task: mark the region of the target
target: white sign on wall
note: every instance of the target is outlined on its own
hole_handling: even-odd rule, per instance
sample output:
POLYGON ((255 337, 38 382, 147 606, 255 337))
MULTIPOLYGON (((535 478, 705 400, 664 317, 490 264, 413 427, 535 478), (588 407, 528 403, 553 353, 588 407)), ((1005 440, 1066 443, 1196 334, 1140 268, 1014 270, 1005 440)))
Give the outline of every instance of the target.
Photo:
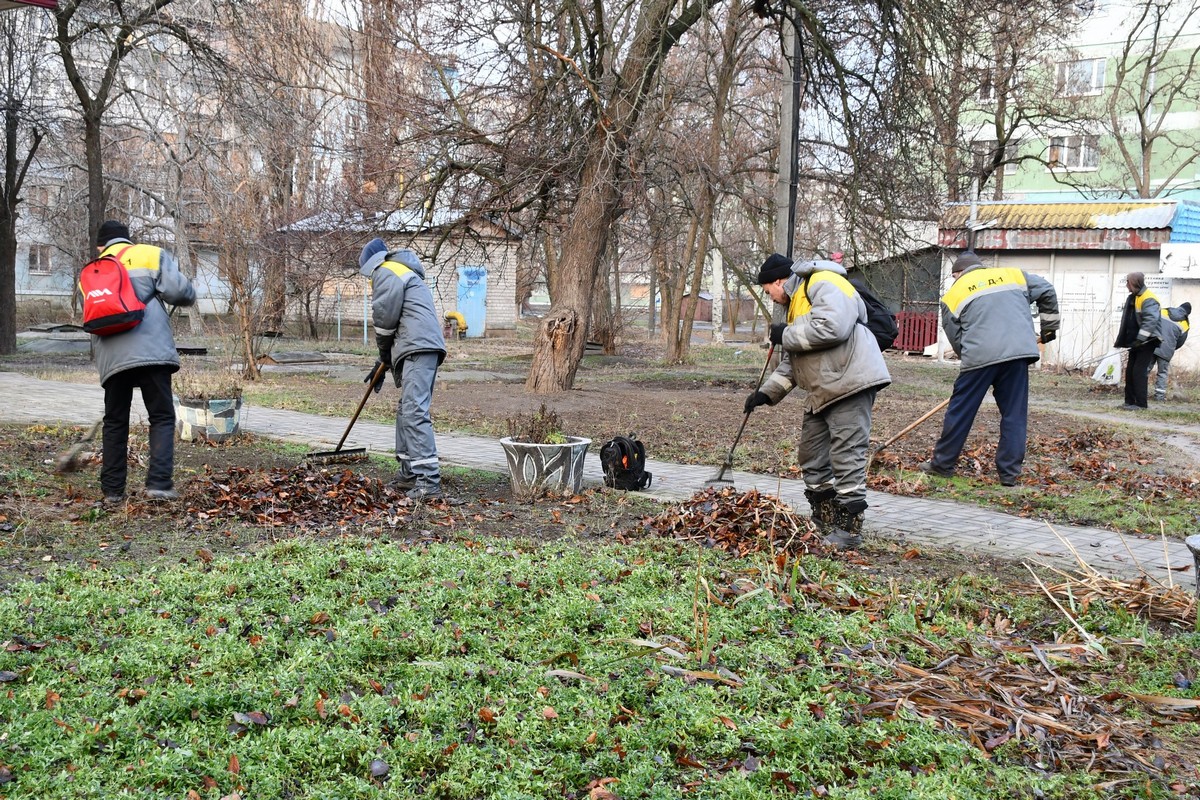
POLYGON ((1163 275, 1175 278, 1200 279, 1200 243, 1163 243, 1160 248, 1160 271, 1163 275))

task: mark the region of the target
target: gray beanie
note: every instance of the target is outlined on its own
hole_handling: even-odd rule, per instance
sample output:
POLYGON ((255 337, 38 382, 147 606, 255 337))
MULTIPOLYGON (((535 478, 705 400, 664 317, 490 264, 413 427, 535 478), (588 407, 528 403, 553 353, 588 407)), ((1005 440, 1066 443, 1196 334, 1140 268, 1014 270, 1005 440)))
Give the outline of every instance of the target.
POLYGON ((975 252, 968 250, 960 254, 953 263, 952 270, 953 273, 959 273, 973 267, 980 267, 984 264, 975 252))

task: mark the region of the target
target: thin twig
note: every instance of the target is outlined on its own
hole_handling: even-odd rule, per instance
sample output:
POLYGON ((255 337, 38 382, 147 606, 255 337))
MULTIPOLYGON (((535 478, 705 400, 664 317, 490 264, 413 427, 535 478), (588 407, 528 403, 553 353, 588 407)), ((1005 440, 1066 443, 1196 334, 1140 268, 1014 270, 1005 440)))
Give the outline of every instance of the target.
POLYGON ((1036 574, 1036 573, 1028 563, 1023 562, 1024 565, 1039 586, 1050 600, 1062 613, 1071 624, 1097 652, 1104 656, 1105 652, 1101 643, 1081 626, 1063 607, 1036 574))

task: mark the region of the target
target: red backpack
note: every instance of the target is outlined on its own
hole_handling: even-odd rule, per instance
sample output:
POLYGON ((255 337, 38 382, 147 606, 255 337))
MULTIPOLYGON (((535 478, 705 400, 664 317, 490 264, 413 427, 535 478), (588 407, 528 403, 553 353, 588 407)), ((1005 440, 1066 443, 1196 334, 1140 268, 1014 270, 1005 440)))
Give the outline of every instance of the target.
POLYGON ((145 305, 137 296, 127 270, 119 259, 131 245, 114 254, 107 254, 87 264, 81 272, 79 283, 83 301, 83 327, 86 332, 100 336, 107 336, 127 331, 137 326, 143 320, 145 305))

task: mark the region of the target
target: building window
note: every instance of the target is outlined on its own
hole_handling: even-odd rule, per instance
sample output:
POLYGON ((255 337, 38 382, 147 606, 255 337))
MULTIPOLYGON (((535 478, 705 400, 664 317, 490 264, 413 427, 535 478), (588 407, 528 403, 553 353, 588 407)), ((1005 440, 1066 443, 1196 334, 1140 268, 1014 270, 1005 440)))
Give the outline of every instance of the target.
POLYGON ((51 247, 44 245, 30 245, 28 259, 28 273, 31 275, 47 275, 51 274, 51 247))
POLYGON ((1056 70, 1056 91, 1061 96, 1097 95, 1103 91, 1105 83, 1105 59, 1084 59, 1070 62, 1058 62, 1056 70))
MULTIPOLYGON (((973 158, 973 165, 976 172, 981 175, 991 169, 998 146, 998 140, 978 140, 971 143, 971 147, 973 158)), ((1016 173, 1019 165, 1018 160, 1019 140, 1011 140, 1006 144, 1003 159, 1003 166, 1004 174, 1009 175, 1016 173)))
POLYGON ((1060 167, 1077 170, 1097 169, 1099 165, 1099 137, 1094 135, 1076 136, 1055 137, 1051 138, 1047 162, 1051 168, 1060 167))

